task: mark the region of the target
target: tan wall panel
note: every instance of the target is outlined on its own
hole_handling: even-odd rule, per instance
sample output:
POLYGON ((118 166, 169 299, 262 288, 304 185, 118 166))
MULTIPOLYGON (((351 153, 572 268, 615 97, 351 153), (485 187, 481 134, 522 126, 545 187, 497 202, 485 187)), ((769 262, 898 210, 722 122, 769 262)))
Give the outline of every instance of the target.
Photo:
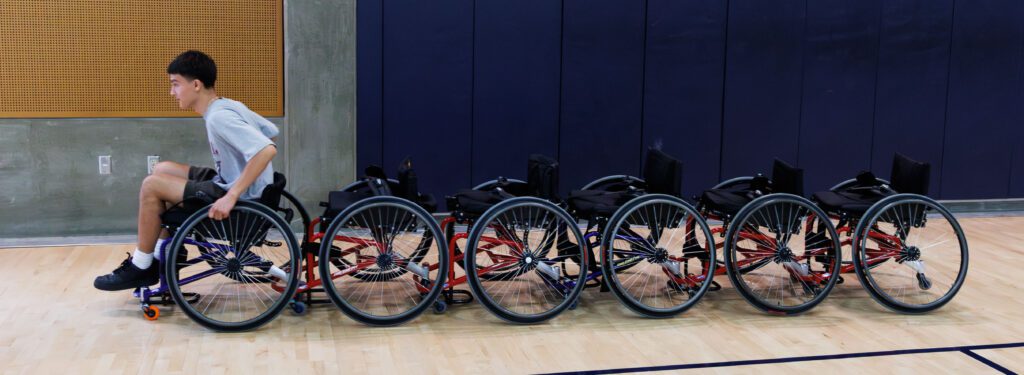
POLYGON ((2 0, 0 4, 0 117, 177 117, 194 116, 194 112, 178 109, 176 101, 170 96, 166 65, 180 52, 190 49, 202 50, 214 58, 218 67, 217 91, 220 95, 241 101, 263 116, 283 116, 283 33, 282 0, 186 0, 164 1, 140 0, 2 0))

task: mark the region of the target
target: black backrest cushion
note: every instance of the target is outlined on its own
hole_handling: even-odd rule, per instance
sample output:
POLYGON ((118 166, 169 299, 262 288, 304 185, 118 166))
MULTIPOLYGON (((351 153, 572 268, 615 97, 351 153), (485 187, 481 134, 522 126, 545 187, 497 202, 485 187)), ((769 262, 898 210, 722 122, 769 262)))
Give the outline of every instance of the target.
POLYGON ((646 182, 646 189, 647 193, 664 194, 680 197, 681 193, 682 171, 682 162, 655 148, 648 148, 643 169, 643 177, 646 182))
POLYGON ((909 193, 914 194, 927 195, 930 181, 930 164, 916 161, 900 153, 895 153, 890 183, 893 189, 900 193, 909 193))
POLYGON ((528 163, 527 186, 527 195, 558 202, 560 201, 559 194, 559 163, 553 158, 539 154, 531 154, 528 163))
POLYGON ((285 188, 287 182, 285 177, 282 173, 274 172, 273 177, 273 183, 267 185, 261 193, 261 196, 259 202, 267 206, 272 209, 276 209, 279 208, 281 196, 285 188))
POLYGON ((804 195, 804 173, 803 169, 795 167, 779 159, 775 159, 773 164, 772 181, 772 191, 778 193, 787 193, 802 196, 804 195))

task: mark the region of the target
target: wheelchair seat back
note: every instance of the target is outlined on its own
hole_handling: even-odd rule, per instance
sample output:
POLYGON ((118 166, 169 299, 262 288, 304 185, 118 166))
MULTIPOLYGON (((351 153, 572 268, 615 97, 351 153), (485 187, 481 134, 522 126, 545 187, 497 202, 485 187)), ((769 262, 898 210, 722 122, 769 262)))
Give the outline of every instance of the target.
POLYGON ((407 157, 399 165, 397 178, 398 182, 397 186, 392 191, 399 197, 412 201, 431 213, 436 212, 437 204, 433 196, 429 194, 422 194, 418 188, 418 178, 413 167, 411 159, 407 157))
POLYGON ((652 147, 648 149, 645 159, 643 171, 643 177, 646 183, 645 191, 648 193, 659 194, 665 194, 678 197, 681 197, 682 168, 682 162, 670 156, 662 151, 652 147))
POLYGON ((274 210, 279 210, 280 203, 282 195, 287 183, 287 180, 283 174, 278 172, 274 172, 273 177, 273 182, 265 187, 262 192, 258 202, 274 210))
POLYGON ((929 187, 930 177, 930 164, 916 161, 897 152, 894 157, 893 165, 891 175, 891 187, 899 193, 907 193, 923 195, 927 195, 929 187))
POLYGON ((559 189, 559 162, 553 158, 539 154, 530 154, 528 162, 528 166, 527 183, 525 195, 532 196, 548 200, 554 202, 560 202, 559 189))
POLYGON ((795 167, 779 159, 775 159, 773 165, 771 189, 772 193, 786 193, 800 196, 804 196, 804 172, 802 168, 795 167))

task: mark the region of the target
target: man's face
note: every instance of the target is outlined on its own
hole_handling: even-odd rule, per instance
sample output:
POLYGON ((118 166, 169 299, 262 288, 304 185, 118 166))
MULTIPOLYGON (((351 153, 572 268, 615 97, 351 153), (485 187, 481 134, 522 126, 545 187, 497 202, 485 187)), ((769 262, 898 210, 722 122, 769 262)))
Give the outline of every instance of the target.
POLYGON ((184 109, 193 108, 197 100, 200 87, 200 81, 196 80, 190 80, 178 74, 169 74, 169 78, 171 86, 170 94, 178 100, 179 108, 184 109))

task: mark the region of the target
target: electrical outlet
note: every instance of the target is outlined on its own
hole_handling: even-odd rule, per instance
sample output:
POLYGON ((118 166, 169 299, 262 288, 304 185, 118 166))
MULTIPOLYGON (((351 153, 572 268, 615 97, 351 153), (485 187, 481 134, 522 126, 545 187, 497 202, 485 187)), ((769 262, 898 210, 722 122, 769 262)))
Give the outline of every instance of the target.
POLYGON ((102 155, 98 157, 99 169, 99 175, 107 175, 111 174, 111 155, 102 155))
POLYGON ((148 156, 147 157, 147 173, 151 175, 154 171, 154 169, 159 160, 160 159, 158 155, 150 155, 148 156))

